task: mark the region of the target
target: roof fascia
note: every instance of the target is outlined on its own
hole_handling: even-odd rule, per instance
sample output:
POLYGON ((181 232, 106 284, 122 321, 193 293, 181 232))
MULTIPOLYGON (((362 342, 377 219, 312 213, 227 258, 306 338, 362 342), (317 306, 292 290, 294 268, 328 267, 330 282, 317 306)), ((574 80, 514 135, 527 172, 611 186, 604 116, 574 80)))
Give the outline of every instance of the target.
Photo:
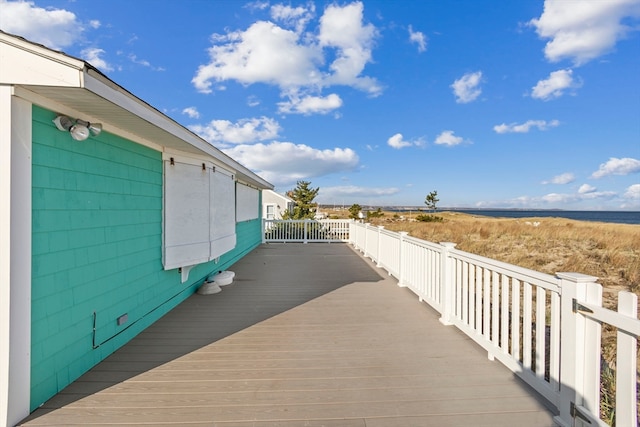
POLYGON ((21 64, 20 68, 4 66, 0 68, 0 83, 11 85, 25 84, 47 86, 78 87, 82 86, 82 72, 85 65, 84 61, 76 59, 64 54, 27 41, 0 31, 0 63, 7 64, 16 63, 21 64))
POLYGON ((16 36, 0 31, 0 63, 14 63, 19 60, 22 65, 27 61, 28 67, 22 67, 19 73, 14 72, 12 67, 0 67, 0 84, 20 85, 74 87, 87 90, 111 102, 121 108, 163 130, 174 137, 183 141, 231 169, 236 171, 236 175, 264 189, 272 189, 273 185, 256 174, 172 119, 117 84, 88 63, 84 61, 16 36), (29 73, 23 73, 24 68, 33 71, 29 73))

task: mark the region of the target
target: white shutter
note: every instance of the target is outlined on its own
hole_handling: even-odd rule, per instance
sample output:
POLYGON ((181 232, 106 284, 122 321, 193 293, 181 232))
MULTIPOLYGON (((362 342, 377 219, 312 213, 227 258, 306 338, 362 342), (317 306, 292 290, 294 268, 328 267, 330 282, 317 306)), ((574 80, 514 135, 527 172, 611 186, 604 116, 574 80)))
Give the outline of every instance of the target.
POLYGON ((236 201, 237 205, 236 210, 237 214, 236 221, 240 222, 259 218, 259 191, 241 183, 236 183, 236 201))
POLYGON ((166 270, 209 261, 209 173, 200 166, 167 159, 164 163, 164 245, 163 262, 166 270))
POLYGON ((235 215, 235 184, 233 175, 229 172, 219 168, 215 168, 210 175, 211 185, 210 214, 211 222, 211 226, 209 234, 210 248, 209 261, 214 259, 236 247, 236 243, 235 226, 236 222, 235 215))
POLYGON ((236 244, 235 226, 236 222, 235 212, 236 208, 235 181, 232 173, 222 169, 215 169, 212 163, 182 156, 165 154, 164 167, 164 205, 163 264, 165 270, 191 266, 213 260, 235 248, 236 244))

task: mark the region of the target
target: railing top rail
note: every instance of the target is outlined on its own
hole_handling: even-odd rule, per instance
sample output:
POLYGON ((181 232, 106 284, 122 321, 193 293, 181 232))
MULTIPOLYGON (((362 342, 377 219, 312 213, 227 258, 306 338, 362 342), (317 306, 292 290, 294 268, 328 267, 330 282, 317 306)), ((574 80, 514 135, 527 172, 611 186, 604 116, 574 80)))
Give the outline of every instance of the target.
POLYGON ((454 258, 469 262, 473 264, 488 268, 499 273, 505 274, 509 276, 525 282, 529 282, 555 292, 561 295, 560 279, 555 276, 528 269, 504 262, 455 249, 450 249, 450 255, 454 258))
POLYGON ((394 236, 398 234, 398 233, 384 229, 383 227, 381 230, 380 228, 380 233, 389 236, 394 236))
POLYGON ((353 220, 345 219, 263 219, 267 222, 282 223, 303 223, 307 222, 320 223, 349 223, 353 220))
MULTIPOLYGON (((598 305, 580 301, 574 301, 574 307, 575 311, 579 312, 585 316, 600 322, 609 324, 626 333, 632 335, 636 338, 640 337, 640 320, 622 313, 605 308, 598 305)), ((624 293, 627 291, 620 291, 619 298, 624 293)))
POLYGON ((404 239, 406 242, 410 242, 412 244, 430 249, 441 251, 443 247, 439 244, 427 241, 417 238, 409 236, 405 236, 404 239))

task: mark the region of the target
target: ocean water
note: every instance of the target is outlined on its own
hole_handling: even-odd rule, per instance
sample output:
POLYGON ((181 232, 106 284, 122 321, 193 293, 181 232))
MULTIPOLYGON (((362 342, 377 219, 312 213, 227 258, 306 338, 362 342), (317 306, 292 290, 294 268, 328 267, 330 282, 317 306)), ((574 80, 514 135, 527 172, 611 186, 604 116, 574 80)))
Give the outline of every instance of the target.
POLYGON ((443 211, 459 212, 463 213, 493 217, 519 218, 536 217, 551 217, 566 218, 575 220, 630 224, 640 224, 640 212, 634 211, 576 211, 554 210, 511 210, 507 209, 503 210, 493 209, 443 209, 443 211))

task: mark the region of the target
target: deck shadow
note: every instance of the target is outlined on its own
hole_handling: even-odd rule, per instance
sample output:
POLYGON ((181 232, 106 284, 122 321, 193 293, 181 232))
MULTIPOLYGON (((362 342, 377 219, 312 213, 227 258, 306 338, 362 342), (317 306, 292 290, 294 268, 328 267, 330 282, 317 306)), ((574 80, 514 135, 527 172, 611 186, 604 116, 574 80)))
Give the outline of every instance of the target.
POLYGON ((27 422, 106 389, 282 313, 355 282, 379 282, 384 279, 371 265, 346 244, 334 243, 316 243, 312 244, 263 244, 233 265, 230 270, 235 272, 234 284, 224 287, 221 293, 206 296, 194 294, 49 400, 22 422, 27 422))

